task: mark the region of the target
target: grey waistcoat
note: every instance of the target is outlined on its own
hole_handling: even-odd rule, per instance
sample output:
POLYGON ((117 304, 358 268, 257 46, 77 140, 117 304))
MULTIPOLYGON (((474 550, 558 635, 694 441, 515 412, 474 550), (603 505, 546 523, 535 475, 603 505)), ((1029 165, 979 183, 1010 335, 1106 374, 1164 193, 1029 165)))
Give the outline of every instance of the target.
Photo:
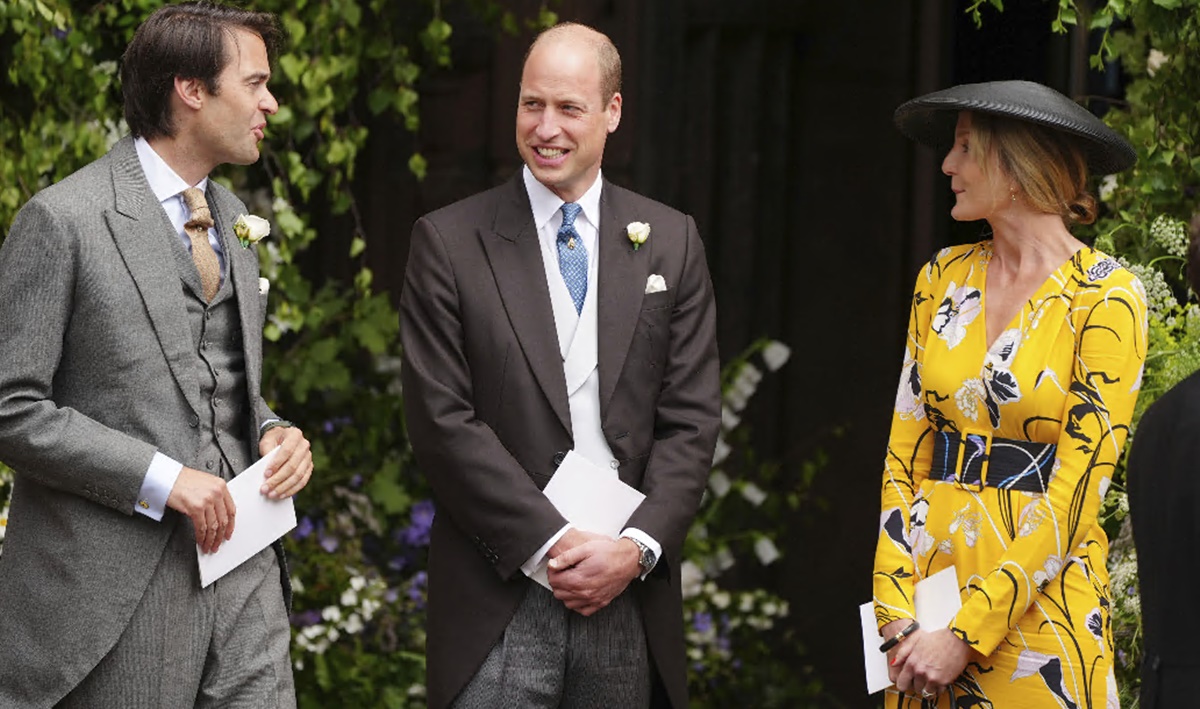
MULTIPOLYGON (((245 469, 251 463, 251 450, 245 434, 250 424, 248 418, 249 403, 247 394, 243 343, 236 298, 228 272, 228 257, 223 281, 212 302, 206 304, 203 298, 198 272, 186 248, 175 249, 193 340, 193 365, 200 387, 201 410, 199 423, 200 443, 194 463, 196 468, 227 478, 245 469)), ((225 246, 228 255, 228 242, 225 246)))

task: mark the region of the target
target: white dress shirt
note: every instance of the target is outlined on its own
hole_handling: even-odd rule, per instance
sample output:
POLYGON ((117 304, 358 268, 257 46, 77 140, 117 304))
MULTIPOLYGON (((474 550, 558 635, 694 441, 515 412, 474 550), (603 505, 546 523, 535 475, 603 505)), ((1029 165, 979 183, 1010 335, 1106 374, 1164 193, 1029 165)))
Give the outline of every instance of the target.
MULTIPOLYGON (((582 312, 578 311, 563 279, 559 264, 557 235, 562 222, 561 207, 565 202, 534 178, 528 167, 524 167, 522 173, 537 231, 562 356, 565 362, 579 325, 596 327, 595 311, 598 294, 598 227, 600 220, 599 206, 602 187, 602 176, 598 174, 596 180, 577 202, 582 209, 573 223, 588 256, 588 273, 587 288, 582 312)), ((572 423, 577 432, 574 451, 600 467, 617 469, 618 463, 604 440, 601 427, 598 388, 598 373, 594 368, 581 387, 586 390, 578 396, 569 390, 572 423)), ((545 559, 550 549, 570 528, 569 523, 556 533, 521 566, 525 575, 532 575, 545 559)), ((635 539, 649 547, 661 559, 661 545, 644 531, 630 527, 622 531, 621 536, 635 539)))

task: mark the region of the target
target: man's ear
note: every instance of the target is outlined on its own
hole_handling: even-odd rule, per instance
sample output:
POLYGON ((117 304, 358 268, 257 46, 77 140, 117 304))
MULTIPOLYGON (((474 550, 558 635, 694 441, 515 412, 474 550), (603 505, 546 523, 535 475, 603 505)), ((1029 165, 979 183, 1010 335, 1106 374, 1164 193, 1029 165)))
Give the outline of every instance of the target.
POLYGON ((608 115, 607 126, 608 133, 613 133, 617 128, 620 122, 622 105, 622 95, 618 92, 612 96, 606 110, 608 115))
POLYGON ((207 91, 203 81, 196 78, 184 78, 176 76, 174 80, 174 92, 177 98, 185 105, 193 109, 198 109, 202 107, 204 100, 207 95, 207 91))

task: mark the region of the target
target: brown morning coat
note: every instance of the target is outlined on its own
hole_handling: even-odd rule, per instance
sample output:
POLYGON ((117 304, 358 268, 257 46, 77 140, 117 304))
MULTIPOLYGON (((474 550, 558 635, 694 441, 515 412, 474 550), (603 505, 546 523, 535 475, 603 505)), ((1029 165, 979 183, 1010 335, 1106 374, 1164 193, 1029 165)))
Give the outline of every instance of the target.
MULTIPOLYGON (((539 242, 520 172, 507 183, 427 215, 415 224, 400 311, 404 396, 408 432, 419 466, 432 485, 437 506, 429 559, 428 698, 432 708, 446 707, 472 676, 506 626, 530 584, 518 567, 566 522, 540 492, 556 468, 556 454, 572 448, 566 385, 539 242)), ((649 578, 631 583, 643 610, 651 655, 672 706, 687 706, 685 654, 679 574, 681 548, 705 486, 720 421, 720 394, 713 294, 702 245, 691 217, 605 181, 600 201, 598 298, 598 360, 602 426, 623 480, 648 496, 627 524, 647 532, 662 544, 664 555, 649 578), (651 224, 650 239, 635 252, 625 232, 632 220, 651 224), (644 287, 651 273, 663 276, 668 290, 647 295, 644 287)))

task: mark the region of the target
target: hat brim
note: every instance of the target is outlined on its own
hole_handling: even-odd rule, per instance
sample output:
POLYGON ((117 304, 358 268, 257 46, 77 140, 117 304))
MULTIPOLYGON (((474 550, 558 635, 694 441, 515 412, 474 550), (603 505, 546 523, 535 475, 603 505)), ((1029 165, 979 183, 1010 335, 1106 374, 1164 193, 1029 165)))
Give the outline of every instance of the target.
POLYGON ((1000 81, 957 86, 909 100, 895 110, 894 121, 899 130, 909 138, 938 150, 948 149, 952 144, 958 112, 968 111, 1008 117, 1062 131, 1078 138, 1086 151, 1088 168, 1095 174, 1110 174, 1128 169, 1136 163, 1136 152, 1129 142, 1085 109, 1053 89, 1029 81, 1000 81))

